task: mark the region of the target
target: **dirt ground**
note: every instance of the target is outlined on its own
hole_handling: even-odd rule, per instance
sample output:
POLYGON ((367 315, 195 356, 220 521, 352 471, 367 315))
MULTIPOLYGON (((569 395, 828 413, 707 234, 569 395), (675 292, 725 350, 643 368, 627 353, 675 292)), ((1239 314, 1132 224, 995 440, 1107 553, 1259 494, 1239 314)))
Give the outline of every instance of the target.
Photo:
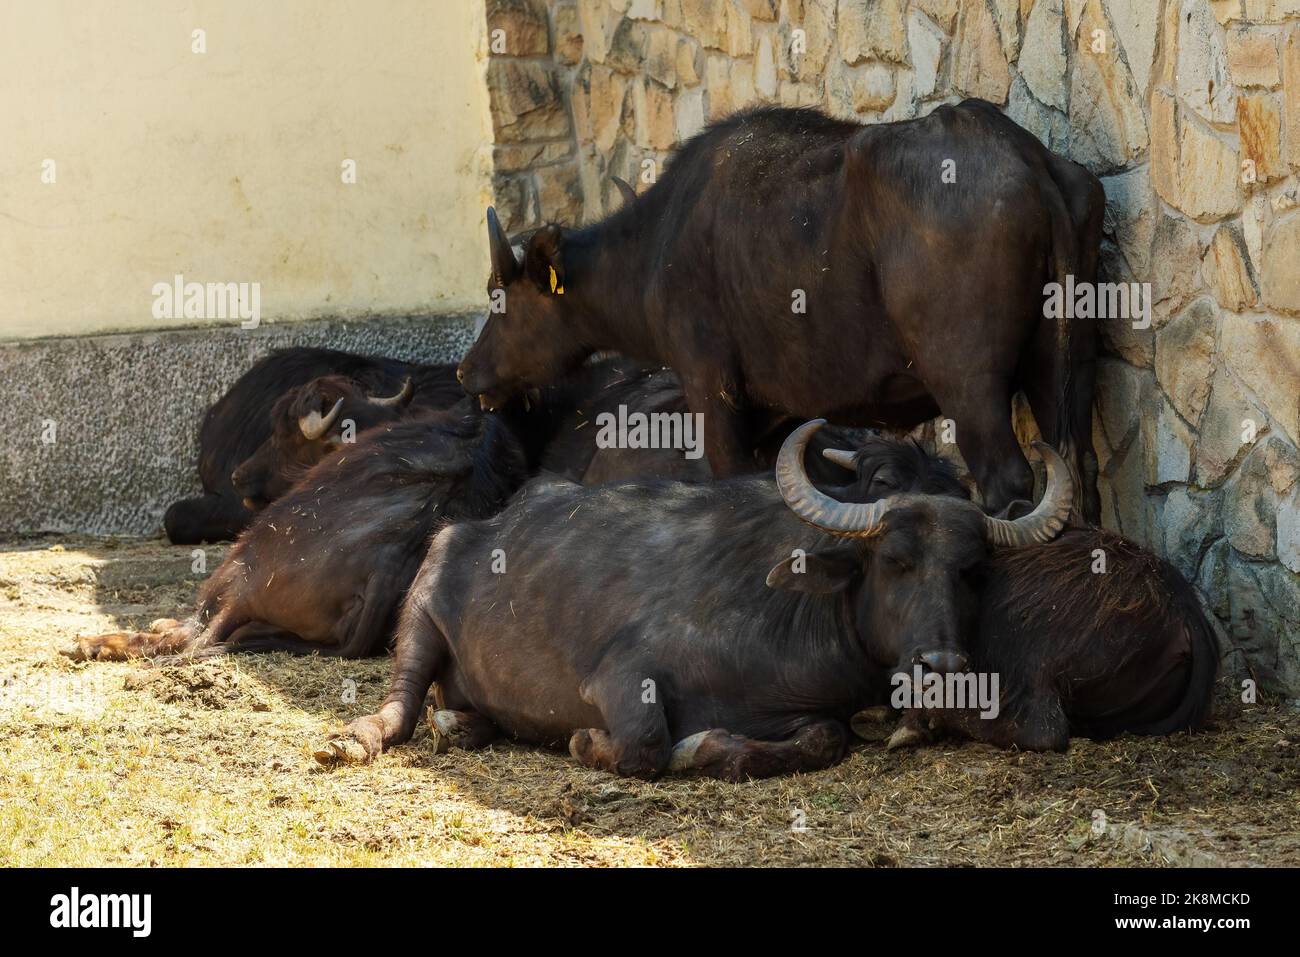
MULTIPOLYGON (((320 768, 311 748, 342 722, 373 709, 385 692, 388 662, 238 655, 181 668, 68 662, 53 649, 77 635, 143 624, 187 610, 200 579, 190 549, 149 541, 42 538, 0 546, 0 863, 12 865, 740 865, 1300 865, 1300 713, 1276 701, 1245 706, 1225 688, 1213 727, 1198 736, 1075 743, 1067 754, 1020 754, 957 741, 900 753, 866 741, 841 766, 824 772, 743 785, 693 779, 623 781, 579 767, 566 755, 506 744, 482 752, 433 754, 426 732, 367 767, 320 768)), ((206 549, 207 569, 216 568, 222 549, 206 549)))

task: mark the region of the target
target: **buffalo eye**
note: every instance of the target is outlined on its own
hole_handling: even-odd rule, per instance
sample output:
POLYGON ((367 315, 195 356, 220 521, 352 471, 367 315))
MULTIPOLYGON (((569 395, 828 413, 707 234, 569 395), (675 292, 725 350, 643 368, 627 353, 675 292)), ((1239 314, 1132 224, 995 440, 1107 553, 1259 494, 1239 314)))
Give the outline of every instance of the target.
POLYGON ((880 557, 888 570, 895 572, 906 572, 911 570, 915 566, 909 556, 899 553, 885 553, 880 557))
POLYGON ((887 468, 880 468, 872 475, 869 481, 869 488, 882 491, 887 493, 899 490, 901 485, 893 471, 887 468))

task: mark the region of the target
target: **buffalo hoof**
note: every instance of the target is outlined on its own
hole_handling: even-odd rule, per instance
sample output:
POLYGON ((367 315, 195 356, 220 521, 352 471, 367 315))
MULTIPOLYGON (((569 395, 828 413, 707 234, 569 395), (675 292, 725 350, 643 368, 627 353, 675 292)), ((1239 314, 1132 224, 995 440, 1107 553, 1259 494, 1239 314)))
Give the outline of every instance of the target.
POLYGON ((82 645, 80 641, 73 641, 62 645, 57 648, 57 653, 75 661, 85 661, 89 659, 89 655, 82 645))
POLYGON ((123 661, 139 657, 139 651, 134 640, 135 632, 117 632, 101 635, 81 638, 61 646, 57 649, 60 654, 76 661, 123 661))
POLYGON ((464 734, 465 730, 461 725, 458 715, 454 711, 429 709, 427 716, 429 730, 434 753, 439 754, 444 753, 457 745, 458 741, 464 734))
POLYGON ((581 729, 574 732, 571 736, 568 749, 571 756, 580 762, 589 766, 595 765, 593 760, 595 748, 594 736, 599 735, 607 742, 607 736, 601 731, 594 729, 581 729))
POLYGON ((570 737, 569 748, 571 756, 584 766, 613 773, 625 777, 635 777, 650 781, 662 773, 668 754, 666 745, 660 752, 653 748, 627 749, 620 748, 606 731, 598 729, 579 729, 570 737))
POLYGON ((888 706, 878 706, 862 710, 854 715, 849 725, 855 736, 864 740, 876 742, 886 740, 890 735, 890 723, 895 713, 888 706))
POLYGON ((682 772, 696 767, 700 748, 710 736, 728 737, 727 732, 714 729, 698 732, 685 738, 675 744, 670 757, 669 770, 675 772, 682 772))
POLYGON ((887 744, 887 750, 894 750, 899 748, 919 746, 928 742, 929 736, 925 730, 921 727, 919 722, 905 718, 889 738, 887 744))
POLYGON ((382 751, 382 724, 376 716, 366 716, 353 722, 341 733, 332 734, 323 745, 313 751, 313 756, 320 764, 328 766, 340 764, 366 764, 382 751))
POLYGON ((369 763, 371 756, 361 744, 351 739, 340 737, 331 739, 312 752, 316 761, 322 765, 329 766, 340 764, 362 764, 369 763))

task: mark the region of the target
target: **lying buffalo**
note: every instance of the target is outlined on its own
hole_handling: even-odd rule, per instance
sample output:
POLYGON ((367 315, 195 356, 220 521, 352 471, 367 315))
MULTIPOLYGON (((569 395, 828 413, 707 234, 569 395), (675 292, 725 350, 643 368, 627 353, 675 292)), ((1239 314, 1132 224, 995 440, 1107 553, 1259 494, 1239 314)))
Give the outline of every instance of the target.
MULTIPOLYGON (((498 414, 521 440, 530 471, 545 470, 587 485, 629 478, 670 477, 704 482, 710 478, 707 462, 671 448, 602 448, 599 442, 601 416, 623 409, 626 414, 686 414, 683 397, 672 372, 614 356, 586 365, 556 385, 533 391, 528 398, 510 402, 498 414)), ((429 367, 437 376, 431 384, 417 373, 406 378, 400 390, 391 396, 370 395, 357 380, 341 375, 326 375, 287 391, 275 404, 270 416, 272 436, 232 473, 231 481, 249 509, 257 510, 286 493, 311 467, 364 432, 379 425, 410 420, 467 398, 457 384, 451 396, 446 388, 447 367, 429 367)))
MULTIPOLYGON (((164 524, 169 540, 178 545, 233 539, 251 522, 254 512, 244 505, 231 480, 233 470, 255 453, 271 435, 270 413, 277 400, 290 389, 330 373, 350 377, 362 390, 388 395, 400 387, 404 378, 422 367, 415 364, 328 349, 295 347, 274 351, 257 362, 205 413, 199 434, 199 474, 204 494, 175 502, 165 513, 164 524)), ((459 391, 450 366, 441 366, 441 392, 449 406, 459 391)))
POLYGON ((524 741, 567 746, 580 763, 622 774, 653 777, 672 767, 733 779, 826 767, 845 754, 847 722, 860 708, 883 701, 892 673, 909 673, 915 663, 942 673, 966 668, 962 642, 979 615, 978 574, 992 547, 1048 540, 1063 528, 1073 495, 1067 467, 1044 445, 1048 484, 1041 504, 1017 521, 992 518, 962 498, 905 493, 874 504, 842 505, 808 482, 801 460, 816 422, 793 432, 777 463, 777 483, 756 476, 701 485, 661 482, 584 487, 556 483, 528 486, 496 518, 452 526, 437 536, 404 604, 399 624, 392 687, 379 712, 359 719, 317 752, 318 760, 362 759, 410 738, 430 685, 438 681, 445 706, 433 718, 438 736, 462 747, 478 746, 500 731, 524 741))
POLYGON ((678 380, 672 370, 614 357, 587 365, 568 378, 571 404, 542 455, 541 468, 576 483, 597 484, 631 478, 667 478, 698 482, 712 479, 707 460, 701 456, 687 457, 685 449, 601 447, 598 440, 604 418, 634 415, 653 416, 684 416, 689 414, 678 380))
MULTIPOLYGON (((527 400, 510 401, 499 413, 523 443, 530 471, 543 470, 585 485, 632 479, 671 478, 687 481, 709 481, 711 476, 707 460, 684 449, 658 443, 654 448, 602 444, 604 421, 643 417, 657 428, 659 419, 681 419, 690 413, 674 372, 619 357, 607 357, 585 365, 555 385, 533 391, 527 400)), ((387 397, 368 394, 357 381, 345 376, 327 375, 290 390, 278 400, 271 414, 272 436, 231 475, 232 483, 249 508, 256 510, 284 494, 315 464, 365 430, 423 415, 429 402, 437 409, 447 402, 445 368, 429 367, 439 375, 430 388, 418 375, 408 376, 399 392, 387 397)), ((755 454, 756 463, 770 469, 778 447, 793 426, 785 419, 768 424, 755 454)), ((837 478, 836 469, 823 465, 815 477, 821 482, 837 478)), ((834 437, 851 442, 855 430, 837 430, 834 437)), ((466 399, 457 386, 454 397, 466 399)))
POLYGON ((382 396, 369 393, 357 379, 337 374, 320 377, 286 392, 276 402, 270 414, 271 435, 255 452, 231 473, 231 483, 248 508, 257 510, 285 494, 316 463, 373 427, 425 414, 429 411, 451 407, 465 397, 458 387, 453 392, 454 379, 447 366, 431 366, 408 373, 397 393, 382 396))
MULTIPOLYGON (((564 380, 563 387, 539 390, 543 401, 566 410, 550 434, 540 460, 541 469, 577 483, 593 485, 619 481, 663 478, 691 482, 711 481, 713 477, 707 458, 663 443, 654 448, 601 445, 602 423, 637 419, 650 422, 649 433, 663 435, 671 430, 666 421, 692 415, 677 375, 670 369, 621 358, 608 358, 588 364, 564 380)), ((753 467, 762 471, 771 471, 782 443, 798 423, 786 415, 754 415, 748 423, 757 442, 752 454, 753 467)), ((819 449, 860 443, 868 433, 863 429, 832 427, 813 437, 819 449)), ((838 469, 813 456, 810 464, 815 482, 832 485, 844 479, 838 469)))
POLYGON ((308 472, 299 486, 261 512, 201 589, 197 611, 185 622, 162 620, 143 633, 117 633, 82 639, 63 651, 73 658, 106 660, 145 656, 278 650, 355 657, 378 653, 392 634, 396 611, 424 556, 430 536, 448 522, 485 517, 500 508, 527 474, 521 446, 506 425, 463 402, 461 407, 374 429, 349 446, 328 456, 308 472))
POLYGON ((979 717, 974 708, 911 711, 890 740, 891 746, 916 744, 942 732, 1024 750, 1065 750, 1074 736, 1103 740, 1122 734, 1161 735, 1200 728, 1209 714, 1220 657, 1216 636, 1191 585, 1167 562, 1118 536, 1092 528, 1070 529, 1049 545, 1006 550, 992 556, 987 564, 979 622, 965 648, 971 673, 999 674, 1003 692, 998 716, 992 720, 979 717), (1099 551, 1105 554, 1106 573, 1094 573, 1099 551))
POLYGON ((1044 438, 1061 448, 1082 479, 1084 514, 1098 515, 1090 426, 1095 358, 1094 324, 1044 318, 1047 284, 1095 281, 1104 199, 1100 182, 1083 167, 1057 156, 986 101, 968 100, 912 121, 861 126, 806 109, 764 108, 725 119, 683 145, 654 187, 607 218, 583 229, 543 226, 516 251, 489 209, 490 295, 499 305, 459 367, 465 389, 491 409, 522 389, 553 381, 598 349, 669 365, 679 374, 690 410, 705 414, 706 457, 718 478, 753 470, 751 418, 756 411, 829 418, 847 424, 910 428, 942 412, 956 420, 956 439, 987 503, 996 510, 1029 496, 1033 478, 1016 441, 1009 414, 1012 395, 1023 389, 1044 438))
MULTIPOLYGON (((974 709, 911 710, 890 740, 891 746, 914 744, 944 732, 1005 746, 1031 750, 1065 750, 1072 735, 1104 740, 1123 733, 1158 735, 1199 728, 1208 716, 1220 658, 1217 638, 1194 589, 1173 566, 1143 548, 1109 532, 1091 527, 1068 527, 1055 541, 993 551, 978 572, 981 600, 978 624, 963 644, 971 674, 999 674, 1002 697, 997 718, 980 718, 974 709)), ((869 503, 907 489, 960 497, 968 495, 948 462, 911 444, 877 437, 855 454, 832 450, 825 455, 855 473, 840 497, 869 503)))

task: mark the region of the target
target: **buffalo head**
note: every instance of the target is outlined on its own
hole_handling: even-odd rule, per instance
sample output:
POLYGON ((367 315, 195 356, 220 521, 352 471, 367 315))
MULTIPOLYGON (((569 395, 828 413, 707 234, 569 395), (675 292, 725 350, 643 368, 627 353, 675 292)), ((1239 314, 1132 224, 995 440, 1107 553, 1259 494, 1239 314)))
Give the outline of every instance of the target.
MULTIPOLYGON (((1047 467, 1047 485, 1042 499, 1030 513, 1014 520, 987 516, 974 502, 948 494, 901 491, 872 502, 844 503, 817 489, 805 472, 803 458, 808 441, 824 422, 816 420, 800 427, 785 441, 776 466, 777 484, 786 503, 801 520, 839 539, 827 547, 782 561, 768 575, 769 586, 818 594, 854 588, 857 633, 878 665, 909 675, 915 664, 940 673, 966 670, 965 637, 973 632, 979 607, 979 577, 990 548, 1048 542, 1062 530, 1071 511, 1073 484, 1066 463, 1047 444, 1034 443, 1047 467)), ((907 488, 916 478, 899 465, 899 488, 907 488)), ((847 466, 857 464, 842 456, 827 455, 847 466)))
POLYGON ((852 473, 852 479, 845 484, 817 482, 834 498, 842 502, 854 503, 876 501, 904 491, 969 498, 970 492, 960 479, 953 464, 946 459, 928 453, 912 439, 904 440, 872 435, 855 442, 858 451, 852 452, 834 448, 825 448, 822 453, 824 459, 852 473))
POLYGON ((409 377, 394 395, 369 395, 356 381, 345 376, 332 375, 318 378, 287 392, 278 399, 272 410, 272 434, 253 455, 238 466, 231 475, 232 483, 249 508, 259 509, 287 492, 302 474, 343 443, 346 435, 355 435, 376 425, 403 417, 415 393, 409 377))
POLYGON ((466 391, 479 399, 484 410, 498 409, 510 398, 531 387, 548 385, 578 367, 591 351, 575 333, 573 295, 566 295, 566 230, 556 225, 547 225, 528 236, 518 248, 511 245, 492 207, 487 214, 492 267, 487 289, 491 305, 485 325, 458 368, 458 377, 466 391))

